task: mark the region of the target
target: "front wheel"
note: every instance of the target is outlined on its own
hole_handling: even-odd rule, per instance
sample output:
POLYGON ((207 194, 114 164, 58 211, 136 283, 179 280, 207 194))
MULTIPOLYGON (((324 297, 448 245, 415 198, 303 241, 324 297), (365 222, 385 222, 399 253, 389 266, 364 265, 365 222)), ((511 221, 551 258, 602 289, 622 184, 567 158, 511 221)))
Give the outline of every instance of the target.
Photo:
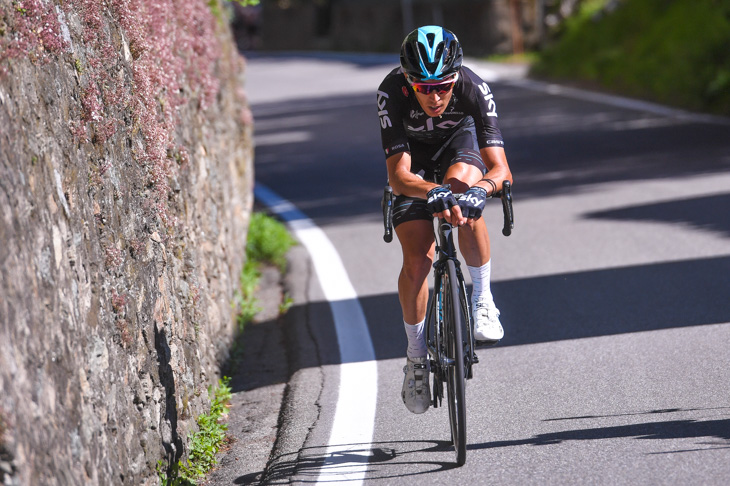
POLYGON ((449 260, 447 270, 442 281, 444 301, 445 341, 447 358, 454 363, 448 368, 447 381, 448 405, 452 440, 456 453, 457 465, 463 465, 466 460, 466 415, 465 392, 464 351, 462 336, 462 330, 465 323, 465 318, 460 301, 459 283, 454 262, 449 260))

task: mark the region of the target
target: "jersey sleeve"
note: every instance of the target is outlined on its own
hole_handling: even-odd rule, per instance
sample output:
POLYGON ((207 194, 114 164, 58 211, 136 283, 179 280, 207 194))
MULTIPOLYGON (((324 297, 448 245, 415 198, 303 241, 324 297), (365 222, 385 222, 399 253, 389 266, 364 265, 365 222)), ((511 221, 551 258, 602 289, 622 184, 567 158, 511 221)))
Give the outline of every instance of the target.
POLYGON ((402 120, 403 102, 401 90, 393 71, 385 79, 378 88, 377 95, 377 105, 382 145, 386 158, 398 153, 410 150, 406 130, 402 120))
POLYGON ((464 91, 472 110, 471 114, 475 122, 478 143, 480 148, 495 146, 500 147, 504 147, 504 141, 497 122, 498 117, 495 98, 487 83, 472 71, 464 66, 461 71, 465 78, 464 91))

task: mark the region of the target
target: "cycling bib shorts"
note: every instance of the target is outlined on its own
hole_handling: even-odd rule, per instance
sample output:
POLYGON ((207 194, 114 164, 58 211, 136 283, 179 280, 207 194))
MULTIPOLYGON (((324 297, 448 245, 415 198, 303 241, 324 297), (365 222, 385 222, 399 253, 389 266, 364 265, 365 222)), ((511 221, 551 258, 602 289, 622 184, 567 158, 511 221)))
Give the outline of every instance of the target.
MULTIPOLYGON (((410 141, 411 165, 411 171, 425 180, 438 183, 442 183, 444 175, 449 167, 457 163, 465 163, 479 169, 483 175, 487 172, 478 148, 476 133, 473 121, 459 128, 444 144, 435 145, 410 141)), ((393 222, 394 228, 404 222, 415 220, 422 220, 431 221, 433 216, 426 206, 426 201, 422 199, 398 195, 395 199, 393 210, 393 222)))

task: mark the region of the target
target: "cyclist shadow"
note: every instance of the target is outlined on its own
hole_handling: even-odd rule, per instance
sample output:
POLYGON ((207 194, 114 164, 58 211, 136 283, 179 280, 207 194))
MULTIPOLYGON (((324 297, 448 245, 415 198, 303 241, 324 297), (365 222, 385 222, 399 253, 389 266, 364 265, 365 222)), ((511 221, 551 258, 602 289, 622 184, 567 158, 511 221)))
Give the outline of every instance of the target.
POLYGON ((305 482, 315 481, 324 473, 327 482, 350 481, 353 473, 367 469, 367 480, 400 478, 444 471, 458 467, 456 463, 450 462, 414 460, 408 457, 415 454, 453 451, 450 441, 394 441, 363 444, 344 444, 335 446, 347 450, 328 453, 327 446, 306 447, 296 452, 282 455, 274 458, 265 471, 255 472, 241 476, 234 480, 234 484, 273 484, 296 476, 305 482), (404 468, 410 472, 404 473, 404 468), (397 471, 390 470, 397 467, 397 471))

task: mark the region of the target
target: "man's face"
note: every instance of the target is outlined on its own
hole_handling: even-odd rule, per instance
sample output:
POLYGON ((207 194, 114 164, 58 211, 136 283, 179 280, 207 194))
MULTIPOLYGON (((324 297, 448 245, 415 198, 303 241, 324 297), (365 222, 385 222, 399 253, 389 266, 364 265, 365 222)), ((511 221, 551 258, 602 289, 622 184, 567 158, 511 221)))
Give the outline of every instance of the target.
POLYGON ((434 117, 441 116, 445 111, 450 101, 453 94, 453 89, 456 79, 456 75, 445 82, 441 81, 437 82, 410 82, 417 100, 424 111, 429 117, 434 117))
POLYGON ((423 94, 416 92, 416 98, 426 114, 430 117, 437 117, 443 114, 451 99, 453 89, 442 95, 440 95, 435 91, 428 95, 423 94))

